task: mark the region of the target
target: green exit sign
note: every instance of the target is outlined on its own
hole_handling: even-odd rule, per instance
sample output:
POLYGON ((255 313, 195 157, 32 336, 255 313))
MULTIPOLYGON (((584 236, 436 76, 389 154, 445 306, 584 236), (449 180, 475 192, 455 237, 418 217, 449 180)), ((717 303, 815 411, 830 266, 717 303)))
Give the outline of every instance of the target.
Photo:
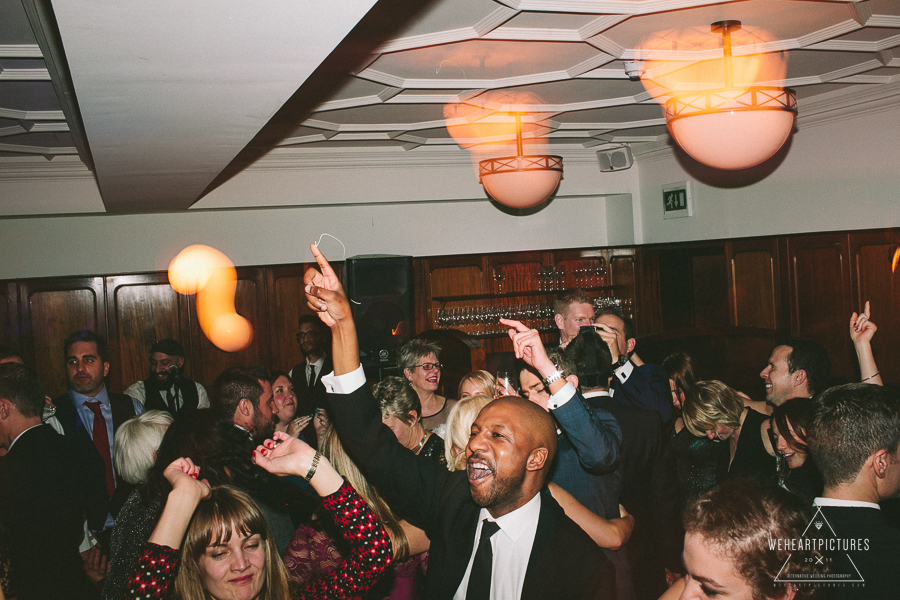
POLYGON ((663 186, 662 190, 663 196, 663 215, 665 219, 680 218, 692 216, 692 203, 690 181, 685 182, 679 182, 663 186))

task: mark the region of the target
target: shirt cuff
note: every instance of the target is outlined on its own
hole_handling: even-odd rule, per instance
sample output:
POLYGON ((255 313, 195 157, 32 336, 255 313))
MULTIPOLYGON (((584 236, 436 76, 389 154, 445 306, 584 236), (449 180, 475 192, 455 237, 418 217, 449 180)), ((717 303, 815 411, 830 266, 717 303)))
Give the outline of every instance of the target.
POLYGON ((629 359, 625 364, 618 368, 614 370, 615 375, 620 382, 620 383, 624 383, 628 380, 634 368, 633 364, 629 359))
POLYGON ((567 382, 559 391, 551 395, 547 405, 548 409, 552 411, 563 406, 567 403, 574 397, 576 390, 571 382, 567 382))
POLYGON ((333 371, 326 375, 322 376, 321 380, 328 392, 334 394, 350 394, 366 384, 365 374, 361 364, 357 369, 349 373, 339 376, 334 375, 333 371))

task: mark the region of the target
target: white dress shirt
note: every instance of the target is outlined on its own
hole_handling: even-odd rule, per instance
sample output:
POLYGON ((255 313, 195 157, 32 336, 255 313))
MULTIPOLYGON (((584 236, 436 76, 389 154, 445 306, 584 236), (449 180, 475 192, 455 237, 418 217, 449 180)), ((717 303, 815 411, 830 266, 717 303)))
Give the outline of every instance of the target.
POLYGON ((540 492, 529 501, 519 508, 496 519, 492 518, 486 508, 481 508, 472 552, 463 578, 453 597, 454 600, 465 600, 468 585, 484 519, 496 522, 501 529, 491 537, 492 555, 492 565, 491 600, 511 600, 520 598, 539 519, 541 504, 540 492))

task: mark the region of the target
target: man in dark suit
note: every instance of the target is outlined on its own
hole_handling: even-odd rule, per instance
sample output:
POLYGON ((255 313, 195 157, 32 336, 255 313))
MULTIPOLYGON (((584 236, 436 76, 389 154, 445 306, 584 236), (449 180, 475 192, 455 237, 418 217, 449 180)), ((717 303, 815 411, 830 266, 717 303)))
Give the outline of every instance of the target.
POLYGON ((299 330, 297 338, 305 357, 305 361, 293 367, 289 373, 292 381, 297 399, 297 414, 311 414, 315 409, 325 407, 326 397, 326 391, 321 379, 323 375, 333 372, 333 365, 326 348, 326 335, 321 322, 316 316, 307 314, 299 317, 299 330))
POLYGON ((330 412, 344 446, 370 480, 379 488, 395 511, 423 526, 431 541, 425 599, 520 598, 612 598, 614 577, 609 575, 608 562, 590 538, 570 520, 543 487, 555 449, 555 428, 547 412, 521 398, 502 398, 485 407, 475 421, 467 449, 468 471, 451 473, 429 459, 418 457, 398 443, 391 430, 381 423, 380 412, 368 386, 358 357, 358 343, 349 305, 338 280, 322 254, 313 245, 312 250, 322 272, 311 269, 305 276, 308 303, 332 330, 335 372, 325 377, 330 412))
POLYGON ((622 457, 615 474, 609 477, 620 482, 620 495, 616 498, 635 519, 635 529, 625 549, 631 569, 635 598, 656 600, 667 588, 664 568, 680 571, 680 541, 683 537, 676 494, 671 493, 677 485, 673 460, 663 437, 663 423, 657 412, 618 403, 609 396, 609 385, 613 374, 608 347, 596 331, 586 327, 567 347, 558 365, 575 373, 577 383, 588 404, 596 410, 606 410, 614 416, 622 430, 622 457))
MULTIPOLYGON (((88 329, 70 334, 64 342, 64 353, 69 391, 53 400, 57 410, 56 415, 66 436, 75 440, 86 464, 91 466, 92 482, 97 469, 101 470, 107 497, 112 499, 117 483, 112 457, 114 436, 121 424, 144 411, 143 404, 127 395, 108 391, 103 380, 110 369, 108 344, 105 338, 88 329)), ((92 531, 111 530, 113 519, 107 515, 108 506, 94 506, 89 514, 88 524, 92 531)), ((101 536, 101 542, 105 542, 107 536, 101 536)))
POLYGON ((600 308, 594 320, 595 327, 609 349, 614 375, 610 389, 610 394, 616 402, 658 412, 664 424, 669 423, 673 415, 673 405, 668 375, 663 366, 643 363, 635 353, 635 349, 637 341, 633 323, 617 306, 600 308))
POLYGON ((88 581, 78 549, 83 537, 84 515, 91 502, 73 441, 57 434, 51 427, 41 423, 41 416, 45 401, 44 388, 37 374, 32 370, 16 363, 0 364, 0 448, 8 449, 8 453, 0 459, 0 527, 11 562, 11 580, 16 599, 23 600, 86 599, 100 596, 88 581))
POLYGON ((852 576, 847 581, 862 579, 865 585, 833 583, 833 598, 896 598, 900 585, 900 531, 890 526, 880 510, 879 502, 900 496, 900 396, 893 390, 876 385, 857 383, 830 388, 816 398, 814 415, 807 432, 807 441, 812 457, 823 476, 824 484, 823 497, 815 499, 814 504, 831 526, 818 529, 822 534, 844 542, 855 541, 853 548, 842 546, 830 552, 833 563, 832 573, 847 573, 852 576))

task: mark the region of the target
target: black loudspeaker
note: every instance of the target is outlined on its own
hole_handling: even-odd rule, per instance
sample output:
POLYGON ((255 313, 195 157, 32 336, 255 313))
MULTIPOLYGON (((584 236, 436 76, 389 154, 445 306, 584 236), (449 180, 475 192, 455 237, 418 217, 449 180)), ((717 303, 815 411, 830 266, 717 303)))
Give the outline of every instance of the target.
POLYGON ((412 256, 366 255, 347 258, 345 264, 345 286, 351 305, 359 342, 361 363, 364 368, 394 366, 397 349, 411 337, 414 327, 412 256))

